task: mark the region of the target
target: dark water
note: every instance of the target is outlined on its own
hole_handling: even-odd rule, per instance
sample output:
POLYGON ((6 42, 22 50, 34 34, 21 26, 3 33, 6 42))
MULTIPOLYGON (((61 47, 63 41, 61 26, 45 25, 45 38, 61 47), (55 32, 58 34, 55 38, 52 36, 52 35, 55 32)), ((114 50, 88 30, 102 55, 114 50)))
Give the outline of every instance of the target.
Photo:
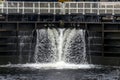
POLYGON ((0 68, 0 80, 120 80, 120 70, 119 68, 107 67, 102 67, 104 68, 100 68, 84 69, 63 69, 59 70, 55 69, 47 69, 49 70, 40 69, 24 68, 0 68))

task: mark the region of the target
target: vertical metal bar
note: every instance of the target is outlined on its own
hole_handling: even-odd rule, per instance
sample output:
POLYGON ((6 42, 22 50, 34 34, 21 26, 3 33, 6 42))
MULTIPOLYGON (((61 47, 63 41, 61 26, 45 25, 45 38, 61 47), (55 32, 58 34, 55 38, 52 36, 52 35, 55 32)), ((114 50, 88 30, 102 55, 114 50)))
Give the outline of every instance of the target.
POLYGON ((68 5, 69 3, 69 9, 68 7, 69 13, 70 14, 71 9, 70 11, 71 6, 69 2, 68 5))
POLYGON ((50 3, 48 3, 48 13, 50 13, 50 3))
POLYGON ((78 2, 77 5, 77 9, 76 13, 78 13, 78 2))
POLYGON ((22 14, 24 14, 24 2, 22 2, 23 6, 22 14))
POLYGON ((33 13, 35 13, 35 2, 33 2, 33 13))
POLYGON ((17 2, 17 13, 19 13, 19 8, 20 10, 19 6, 19 2, 17 2))
POLYGON ((91 1, 90 6, 90 13, 92 13, 92 5, 93 3, 91 1))
POLYGON ((105 3, 105 15, 107 12, 107 5, 105 3))
POLYGON ((97 3, 97 9, 96 7, 97 11, 98 16, 100 13, 100 2, 97 3))
POLYGON ((71 15, 71 3, 69 3, 69 8, 70 10, 69 11, 71 15))
POLYGON ((55 1, 54 4, 54 13, 53 14, 57 13, 56 12, 55 5, 55 1))
POLYGON ((85 13, 85 2, 83 2, 83 16, 85 13))
POLYGON ((8 13, 8 2, 6 2, 7 4, 7 15, 8 13))
POLYGON ((116 14, 115 13, 114 8, 115 10, 114 6, 114 2, 113 1, 112 10, 112 15, 116 14))
POLYGON ((2 2, 2 11, 1 11, 3 14, 3 10, 5 2, 2 2))
POLYGON ((38 12, 39 10, 38 14, 40 14, 40 2, 38 2, 38 12))

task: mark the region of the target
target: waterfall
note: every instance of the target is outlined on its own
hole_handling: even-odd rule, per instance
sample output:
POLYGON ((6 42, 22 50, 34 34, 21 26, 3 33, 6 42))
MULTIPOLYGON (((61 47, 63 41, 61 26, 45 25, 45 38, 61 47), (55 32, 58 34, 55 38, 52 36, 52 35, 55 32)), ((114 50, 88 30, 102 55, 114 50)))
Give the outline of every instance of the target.
POLYGON ((42 29, 36 30, 37 34, 36 43, 34 59, 36 63, 44 63, 55 62, 57 57, 56 55, 57 51, 56 47, 57 49, 56 45, 57 43, 56 42, 56 38, 57 34, 58 34, 56 30, 55 29, 51 29, 47 28, 49 29, 42 29), (56 33, 56 36, 55 35, 56 33))
POLYGON ((65 31, 65 33, 64 38, 65 36, 64 45, 64 54, 66 58, 65 61, 68 63, 82 64, 86 64, 87 63, 86 54, 86 47, 85 34, 85 30, 77 29, 73 28, 75 29, 69 29, 65 31))
POLYGON ((62 62, 63 60, 63 38, 64 34, 63 36, 64 32, 64 29, 59 29, 59 33, 58 42, 58 62, 62 62))
POLYGON ((49 63, 66 64, 66 63, 73 64, 85 64, 87 63, 86 54, 86 47, 85 34, 85 30, 77 29, 73 28, 75 29, 53 29, 55 28, 49 29, 50 28, 46 29, 42 29, 36 30, 37 34, 36 42, 35 53, 35 62, 38 63, 49 63))
POLYGON ((57 28, 44 28, 42 29, 37 29, 37 30, 32 32, 20 31, 18 35, 19 45, 19 62, 20 64, 11 65, 11 64, 6 65, 6 67, 10 66, 11 67, 30 67, 40 69, 73 69, 84 68, 82 69, 94 68, 95 66, 87 63, 86 52, 86 42, 85 35, 86 31, 78 28, 68 28, 63 29, 57 28), (26 51, 27 50, 28 57, 23 57, 26 51), (24 62, 27 64, 22 64, 20 63, 24 62), (33 38, 33 33, 35 34, 33 38), (33 39, 34 37, 34 41, 33 39), (26 63, 25 61, 26 59, 26 63), (32 63, 31 61, 32 59, 32 63))
POLYGON ((33 44, 32 43, 33 35, 33 31, 19 31, 18 34, 18 38, 19 52, 19 63, 30 62, 31 61, 32 51, 33 44), (25 57, 26 53, 27 51, 28 57, 25 57))

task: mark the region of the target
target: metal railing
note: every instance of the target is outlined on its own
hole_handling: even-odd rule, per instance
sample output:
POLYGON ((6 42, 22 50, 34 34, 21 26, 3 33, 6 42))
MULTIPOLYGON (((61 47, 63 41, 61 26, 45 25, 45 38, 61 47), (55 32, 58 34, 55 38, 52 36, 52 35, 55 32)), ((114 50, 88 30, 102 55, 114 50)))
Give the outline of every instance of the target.
POLYGON ((80 13, 84 14, 89 13, 94 13, 99 15, 100 14, 114 14, 112 15, 116 14, 120 14, 120 3, 116 2, 66 2, 65 5, 65 13, 70 13, 68 14, 75 13, 80 13))
POLYGON ((14 1, 12 2, 4 2, 0 4, 1 5, 0 8, 0 13, 8 13, 6 14, 11 13, 21 13, 23 14, 28 13, 32 13, 41 14, 44 13, 42 14, 47 13, 57 14, 57 13, 61 14, 62 7, 60 6, 62 6, 61 3, 57 2, 18 2, 14 1))
POLYGON ((100 14, 112 14, 112 15, 116 14, 120 14, 120 2, 67 2, 63 3, 57 2, 23 2, 11 1, 9 2, 8 1, 0 3, 0 13, 7 13, 5 14, 14 13, 19 13, 23 14, 28 13, 43 14, 45 13, 58 14, 64 14, 79 13, 83 14, 90 13, 94 13, 99 15, 100 14))

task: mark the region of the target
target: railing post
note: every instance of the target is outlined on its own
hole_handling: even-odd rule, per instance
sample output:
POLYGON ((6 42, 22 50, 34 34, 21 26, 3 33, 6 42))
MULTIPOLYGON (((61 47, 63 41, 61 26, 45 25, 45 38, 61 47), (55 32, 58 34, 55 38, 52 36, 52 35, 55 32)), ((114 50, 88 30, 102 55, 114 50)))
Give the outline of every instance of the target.
POLYGON ((38 2, 38 14, 40 14, 40 2, 38 2))
POLYGON ((6 2, 7 6, 7 15, 8 13, 8 2, 6 2))
POLYGON ((112 7, 113 8, 112 11, 112 15, 116 14, 115 13, 114 8, 115 10, 114 5, 114 1, 112 7))
POLYGON ((92 13, 92 4, 94 3, 90 2, 90 13, 92 13))
POLYGON ((54 4, 54 15, 56 12, 55 5, 55 1, 54 4))
POLYGON ((107 12, 107 4, 105 4, 105 15, 107 12))
POLYGON ((50 3, 48 3, 48 13, 50 13, 50 3))
POLYGON ((97 6, 98 5, 96 9, 97 9, 97 13, 99 16, 100 12, 100 2, 97 2, 97 6))
POLYGON ((78 13, 78 2, 77 5, 77 9, 76 13, 78 13))
POLYGON ((2 2, 2 3, 2 11, 1 11, 3 14, 4 2, 2 2))
POLYGON ((35 2, 33 2, 33 13, 35 13, 35 2))
POLYGON ((19 13, 19 2, 17 2, 17 13, 19 13))
POLYGON ((24 14, 24 2, 22 2, 23 6, 22 14, 24 14))
POLYGON ((63 5, 63 14, 67 13, 65 12, 65 8, 66 4, 64 2, 63 5))
POLYGON ((68 9, 70 15, 70 3, 68 3, 69 6, 68 9))
POLYGON ((83 2, 83 16, 85 13, 85 2, 83 2))

